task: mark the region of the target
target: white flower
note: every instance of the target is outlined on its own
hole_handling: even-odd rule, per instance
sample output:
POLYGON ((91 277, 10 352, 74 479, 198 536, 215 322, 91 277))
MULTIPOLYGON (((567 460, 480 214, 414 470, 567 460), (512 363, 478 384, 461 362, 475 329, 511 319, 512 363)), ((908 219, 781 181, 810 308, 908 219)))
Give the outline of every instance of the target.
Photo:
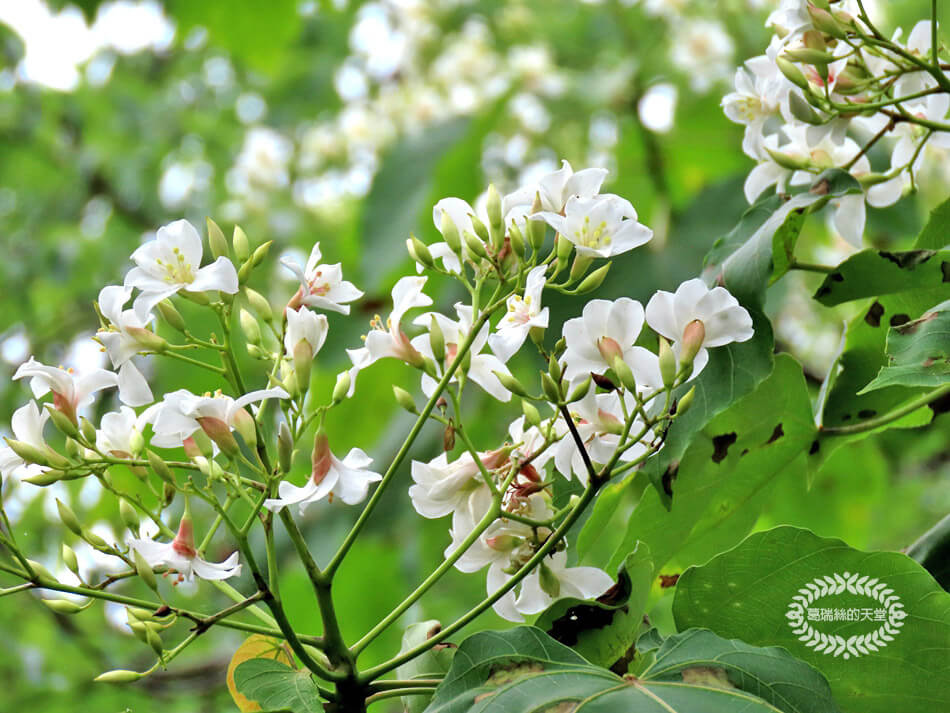
POLYGON ((103 288, 100 292, 97 300, 100 312, 111 324, 114 330, 99 330, 95 336, 105 348, 113 367, 118 368, 117 381, 120 399, 129 406, 140 406, 152 402, 154 398, 147 381, 132 361, 133 356, 140 352, 150 350, 149 341, 159 339, 147 327, 154 317, 150 314, 141 316, 133 309, 124 310, 123 308, 130 298, 133 288, 128 286, 111 285, 103 288))
POLYGON ((202 248, 200 236, 194 227, 186 220, 182 219, 159 228, 155 239, 147 242, 134 251, 131 258, 138 266, 128 271, 124 285, 140 289, 141 293, 134 302, 134 308, 143 320, 157 303, 181 290, 196 292, 215 290, 231 294, 237 293, 239 287, 237 272, 229 259, 223 256, 208 266, 201 268, 202 248))
POLYGON ((646 321, 654 331, 672 341, 675 354, 680 357, 685 350, 694 354, 694 376, 699 373, 708 361, 707 347, 718 347, 734 342, 744 342, 753 336, 752 320, 749 314, 727 290, 719 285, 709 289, 701 279, 695 278, 682 283, 674 293, 659 290, 650 300, 645 310, 646 321))
MULTIPOLYGON (((542 612, 558 599, 568 597, 580 599, 593 599, 603 594, 615 584, 612 578, 600 569, 593 567, 567 567, 567 551, 553 552, 542 560, 541 564, 522 580, 520 591, 513 605, 520 615, 530 616, 542 612)), ((499 589, 509 577, 497 568, 490 569, 487 588, 489 592, 499 589)), ((522 621, 523 617, 519 617, 511 621, 522 621)), ((502 616, 506 614, 496 609, 502 616)))
POLYGON ((677 37, 672 46, 671 57, 673 64, 683 71, 689 78, 691 87, 698 92, 704 92, 715 82, 726 77, 733 66, 732 57, 734 49, 732 39, 720 23, 711 20, 682 18, 677 24, 677 37))
MULTIPOLYGON (((471 357, 466 376, 499 401, 508 402, 512 394, 503 386, 494 372, 510 374, 507 368, 498 357, 492 354, 480 354, 489 337, 489 324, 485 323, 473 340, 469 351, 471 357)), ((435 320, 442 332, 445 345, 445 357, 443 363, 437 365, 440 374, 454 362, 460 345, 466 340, 472 328, 473 320, 473 308, 460 302, 454 306, 459 317, 457 322, 438 312, 425 313, 414 320, 414 324, 431 328, 432 320, 435 320)), ((411 341, 412 348, 422 355, 434 359, 429 334, 424 332, 411 341)), ((435 392, 438 380, 424 373, 421 380, 422 391, 428 396, 435 392)), ((450 381, 455 382, 458 378, 456 373, 450 381)))
POLYGON ((92 403, 94 392, 117 385, 117 377, 115 373, 96 368, 76 376, 71 369, 58 368, 45 365, 30 357, 29 361, 21 365, 13 376, 14 380, 29 377, 31 388, 35 397, 40 398, 49 392, 53 393, 55 407, 69 417, 74 423, 78 423, 77 413, 79 409, 92 403))
POLYGON ((211 563, 198 556, 195 546, 191 516, 187 514, 182 518, 178 532, 171 543, 161 543, 146 539, 129 538, 129 545, 139 553, 151 567, 165 566, 180 574, 180 579, 192 580, 195 576, 208 580, 223 580, 240 574, 241 566, 238 562, 239 556, 237 552, 232 553, 226 560, 220 563, 211 563))
POLYGON ((489 343, 493 352, 502 362, 506 362, 519 350, 532 328, 544 329, 548 326, 549 314, 548 308, 541 308, 541 297, 545 282, 546 265, 539 265, 530 271, 527 278, 523 297, 516 295, 510 296, 507 301, 507 311, 498 324, 497 331, 489 337, 489 343))
POLYGON ((606 258, 620 254, 644 244, 650 240, 653 234, 650 229, 637 222, 637 214, 630 202, 615 195, 604 195, 591 198, 572 197, 567 201, 564 216, 551 212, 539 212, 532 217, 540 217, 574 245, 578 255, 606 258))
POLYGON ((153 426, 154 435, 151 441, 152 445, 162 448, 180 447, 184 440, 201 428, 221 447, 221 441, 237 424, 238 415, 246 404, 272 398, 286 399, 290 396, 281 387, 254 391, 235 399, 220 393, 214 395, 198 396, 182 388, 165 395, 162 401, 142 414, 143 418, 153 426))
MULTIPOLYGON (((536 426, 525 427, 525 416, 520 416, 509 425, 508 432, 514 447, 511 455, 511 459, 525 460, 531 458, 530 466, 541 471, 554 455, 553 449, 545 448, 546 440, 540 428, 536 426)), ((552 441, 555 441, 566 433, 566 425, 562 419, 557 419, 553 426, 552 441)))
POLYGON ((618 357, 630 367, 639 385, 654 389, 662 387, 655 355, 644 348, 634 345, 644 325, 644 310, 640 303, 629 298, 620 298, 614 301, 602 300, 592 300, 585 305, 582 316, 565 321, 562 332, 567 346, 561 360, 565 364, 564 375, 571 382, 583 381, 591 373, 602 374, 613 366, 613 360, 618 357))
MULTIPOLYGON (((443 453, 427 463, 413 460, 410 473, 415 484, 409 487, 409 493, 413 506, 420 515, 429 519, 439 518, 454 512, 477 490, 482 489, 489 490, 482 479, 479 465, 467 450, 450 464, 447 454, 443 453)), ((483 466, 490 471, 502 464, 508 455, 500 451, 479 454, 483 466)))
POLYGON ((144 426, 147 421, 146 415, 137 416, 133 409, 123 405, 119 411, 104 414, 101 420, 100 427, 96 434, 96 447, 101 451, 122 458, 130 458, 141 452, 144 443, 142 433, 144 426))
POLYGON ((370 483, 381 481, 382 476, 366 468, 373 462, 360 448, 353 448, 341 461, 332 453, 326 436, 323 432, 316 435, 312 458, 312 472, 306 484, 301 488, 283 480, 278 486, 279 498, 267 499, 263 506, 275 512, 287 506, 297 504, 301 515, 305 512, 307 506, 326 497, 329 501, 338 496, 344 503, 352 505, 361 502, 367 495, 370 483))
MULTIPOLYGON (((570 405, 569 409, 579 435, 592 462, 602 465, 610 460, 620 443, 625 419, 620 395, 617 391, 597 394, 591 389, 584 398, 570 405)), ((554 457, 555 467, 567 480, 575 475, 581 483, 586 485, 589 474, 581 453, 571 435, 562 438, 555 447, 554 457)), ((621 462, 628 462, 644 454, 648 447, 642 442, 638 442, 625 450, 620 457, 621 462)), ((627 412, 631 414, 636 406, 633 395, 626 392, 623 396, 627 412)), ((636 436, 643 428, 643 424, 638 415, 630 428, 630 436, 636 436)))
POLYGON ((345 314, 350 314, 350 305, 344 304, 361 298, 364 294, 351 283, 342 279, 342 271, 340 263, 329 265, 320 265, 321 253, 318 242, 313 247, 304 270, 295 262, 287 258, 282 259, 281 263, 297 277, 301 284, 298 292, 292 300, 290 306, 296 309, 300 304, 345 314))
POLYGON ((509 203, 506 219, 510 221, 514 215, 508 215, 514 210, 517 214, 519 205, 523 213, 528 213, 536 197, 540 198, 541 210, 562 214, 568 201, 573 197, 592 198, 598 195, 602 184, 609 172, 602 168, 589 168, 574 172, 568 161, 563 160, 561 169, 542 176, 536 184, 523 187, 506 197, 509 203))
MULTIPOLYGON (((43 434, 44 425, 50 416, 45 409, 41 411, 35 401, 32 400, 14 412, 11 421, 11 426, 15 440, 23 442, 45 451, 47 447, 43 434)), ((5 478, 11 476, 22 478, 29 478, 44 472, 47 468, 34 464, 28 464, 9 447, 5 445, 0 447, 0 474, 5 478)))
POLYGON ((402 318, 409 309, 432 305, 432 299, 421 292, 428 278, 407 276, 400 279, 395 285, 392 292, 394 307, 385 324, 377 317, 371 322, 373 328, 364 338, 365 346, 358 349, 346 349, 353 365, 350 371, 351 381, 348 396, 354 392, 357 373, 382 358, 393 357, 414 365, 422 363, 418 352, 410 343, 408 338, 402 331, 400 325, 402 318))
POLYGON ((284 338, 284 345, 288 356, 292 358, 299 343, 304 342, 308 344, 312 355, 316 355, 322 347, 326 339, 328 328, 327 318, 323 315, 317 315, 305 307, 301 307, 298 311, 290 308, 286 309, 287 325, 284 338))

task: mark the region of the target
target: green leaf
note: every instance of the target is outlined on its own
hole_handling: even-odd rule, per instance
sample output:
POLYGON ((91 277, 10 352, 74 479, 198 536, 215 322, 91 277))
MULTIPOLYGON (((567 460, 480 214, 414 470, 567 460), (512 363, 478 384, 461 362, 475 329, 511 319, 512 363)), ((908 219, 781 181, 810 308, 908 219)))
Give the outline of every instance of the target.
POLYGON ((917 387, 931 387, 940 386, 950 381, 950 301, 946 301, 930 309, 919 319, 891 327, 887 335, 886 348, 889 364, 881 369, 876 378, 865 387, 859 394, 894 385, 917 387))
POLYGON ((948 235, 950 235, 950 199, 947 199, 932 211, 926 224, 918 236, 914 245, 915 249, 923 249, 940 250, 948 244, 948 235))
POLYGON ((820 709, 815 706, 827 702, 827 684, 807 665, 776 649, 759 650, 741 643, 724 641, 709 632, 690 632, 663 643, 652 666, 641 677, 621 677, 590 664, 567 647, 562 646, 536 628, 520 627, 506 631, 477 633, 462 643, 447 677, 439 687, 427 713, 520 713, 524 711, 570 711, 574 713, 627 713, 633 711, 654 711, 668 713, 759 713, 783 711, 802 713, 821 710, 836 713, 833 705, 820 709), (805 698, 814 691, 814 703, 811 707, 805 698))
POLYGON ((914 250, 898 252, 864 250, 851 256, 841 263, 824 280, 814 295, 815 299, 828 307, 853 300, 926 288, 940 287, 944 283, 950 283, 950 250, 914 250))
MULTIPOLYGON (((455 644, 439 643, 396 669, 396 676, 398 680, 439 679, 443 678, 449 669, 456 649, 455 644)), ((404 632, 400 653, 410 650, 423 643, 441 630, 441 624, 436 620, 430 620, 409 625, 404 632)), ((421 713, 430 702, 431 696, 422 695, 402 696, 404 710, 408 713, 421 713)))
POLYGON ((653 680, 675 680, 695 675, 701 671, 722 671, 727 676, 729 683, 742 690, 752 691, 778 709, 790 713, 834 713, 839 710, 832 697, 830 686, 818 670, 791 655, 786 649, 775 647, 756 647, 736 639, 726 640, 706 629, 692 629, 665 639, 655 654, 655 661, 637 676, 653 680))
POLYGON ((933 527, 925 533, 906 550, 907 555, 922 565, 941 585, 946 590, 950 590, 950 515, 947 515, 933 527))
POLYGON ((777 475, 788 468, 805 473, 805 453, 815 434, 810 401, 801 366, 789 355, 777 355, 773 373, 751 393, 711 420, 693 440, 678 463, 671 484, 674 505, 668 513, 656 491, 647 491, 629 520, 624 540, 611 561, 620 561, 638 540, 648 544, 657 570, 674 556, 680 566, 704 560, 737 543, 749 532, 768 499, 770 487, 777 475))
POLYGON ((815 667, 827 677, 836 701, 846 713, 892 713, 897 710, 950 710, 950 688, 941 684, 950 678, 950 597, 919 564, 903 554, 891 552, 864 552, 852 549, 840 540, 823 538, 807 530, 785 526, 753 534, 735 548, 698 567, 687 570, 678 581, 672 612, 679 630, 702 625, 727 638, 739 638, 753 645, 779 645, 815 667))
POLYGON ((317 688, 307 671, 297 671, 284 664, 274 660, 258 658, 243 662, 235 669, 234 678, 237 689, 243 695, 259 704, 266 709, 289 709, 297 713, 317 713, 323 710, 317 688))
POLYGON ((653 566, 648 547, 639 542, 620 568, 616 585, 595 601, 567 598, 559 599, 540 615, 535 624, 559 642, 569 646, 596 665, 611 666, 626 654, 640 633, 642 619, 653 576, 653 566))
POLYGON ((858 182, 845 171, 831 170, 821 174, 808 190, 796 194, 784 202, 779 196, 769 196, 759 201, 748 209, 734 230, 723 239, 717 242, 705 261, 704 272, 708 280, 723 284, 743 304, 761 308, 764 302, 765 290, 791 268, 794 250, 806 214, 822 206, 830 199, 862 191, 858 182))

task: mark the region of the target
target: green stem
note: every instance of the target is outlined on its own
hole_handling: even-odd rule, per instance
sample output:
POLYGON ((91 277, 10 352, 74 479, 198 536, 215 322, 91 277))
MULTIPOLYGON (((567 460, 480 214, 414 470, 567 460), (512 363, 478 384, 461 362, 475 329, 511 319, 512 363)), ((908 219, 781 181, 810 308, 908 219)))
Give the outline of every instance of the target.
POLYGON ((949 394, 950 394, 950 384, 947 384, 881 416, 867 420, 863 422, 846 426, 821 428, 820 433, 824 435, 850 435, 870 431, 890 423, 949 394))
POLYGON ((796 270, 826 274, 832 273, 836 268, 833 266, 829 266, 811 263, 801 262, 794 258, 790 261, 789 268, 791 270, 796 270))
POLYGON ((365 703, 369 705, 378 701, 390 698, 396 697, 416 695, 430 695, 435 691, 435 687, 408 687, 410 688, 393 689, 376 693, 366 698, 365 703))
POLYGON ((173 351, 164 351, 163 356, 170 358, 199 367, 220 375, 224 375, 225 371, 222 367, 218 367, 173 351))

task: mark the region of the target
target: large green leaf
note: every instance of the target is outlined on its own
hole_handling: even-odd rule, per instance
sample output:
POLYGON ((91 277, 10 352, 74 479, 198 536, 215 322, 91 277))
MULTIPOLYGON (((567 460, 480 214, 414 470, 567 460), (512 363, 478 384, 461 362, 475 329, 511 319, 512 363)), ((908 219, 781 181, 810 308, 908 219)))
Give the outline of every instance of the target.
POLYGON ((894 385, 917 387, 933 387, 940 386, 950 381, 950 300, 933 307, 917 320, 891 327, 886 338, 886 348, 889 364, 881 369, 876 378, 863 389, 861 393, 894 385))
POLYGON ((234 670, 234 678, 237 689, 244 696, 258 703, 265 709, 289 709, 296 713, 317 713, 323 709, 316 686, 307 671, 297 671, 282 663, 271 659, 255 658, 242 663, 234 670))
POLYGON ((657 570, 674 556, 681 565, 702 561, 735 544, 752 528, 762 508, 768 501, 769 487, 775 477, 786 468, 791 467, 805 474, 804 454, 815 433, 810 401, 801 366, 789 355, 777 355, 773 373, 751 393, 714 418, 693 440, 678 463, 672 480, 673 506, 668 512, 655 490, 647 491, 629 520, 625 538, 612 559, 619 562, 638 540, 648 544, 657 570))
POLYGON ((650 669, 637 676, 621 677, 592 665, 536 628, 520 627, 504 632, 479 632, 462 643, 448 675, 438 689, 427 713, 526 713, 530 711, 570 711, 574 713, 627 713, 634 711, 665 713, 749 713, 785 711, 789 713, 835 712, 827 693, 827 684, 811 667, 776 649, 758 650, 742 643, 722 640, 710 632, 690 632, 663 642, 650 669), (813 695, 814 705, 805 699, 813 695))
POLYGON ((687 570, 678 581, 673 607, 676 624, 680 630, 704 625, 723 637, 736 637, 755 645, 779 645, 818 668, 830 682, 834 697, 844 711, 858 713, 891 713, 898 710, 950 710, 950 624, 950 597, 917 562, 898 552, 858 552, 839 540, 820 537, 807 530, 785 526, 753 534, 735 548, 698 567, 687 570))
POLYGON ((823 304, 830 306, 854 300, 926 288, 940 287, 942 283, 950 282, 950 250, 914 250, 898 252, 864 250, 851 256, 837 266, 824 280, 813 297, 823 304))
POLYGON ((567 598, 559 599, 540 615, 535 624, 558 641, 572 648, 594 664, 609 667, 623 657, 634 643, 640 633, 642 619, 653 576, 653 564, 648 547, 639 542, 620 568, 616 585, 595 601, 567 598))

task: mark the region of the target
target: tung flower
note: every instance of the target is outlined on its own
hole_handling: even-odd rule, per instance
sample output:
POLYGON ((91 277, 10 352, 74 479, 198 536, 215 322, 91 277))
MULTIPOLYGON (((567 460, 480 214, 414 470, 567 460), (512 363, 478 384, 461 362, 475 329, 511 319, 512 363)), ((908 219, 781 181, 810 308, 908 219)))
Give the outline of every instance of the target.
POLYGON ((115 373, 96 368, 77 376, 71 369, 57 368, 42 364, 31 357, 27 363, 21 364, 12 379, 31 378, 30 386, 35 397, 39 398, 52 391, 54 398, 54 406, 74 422, 78 423, 77 410, 93 402, 93 394, 97 391, 117 385, 117 377, 115 373))
POLYGON ((575 246, 578 255, 607 258, 626 252, 649 241, 653 235, 651 230, 637 221, 637 214, 630 202, 616 195, 601 195, 591 198, 571 197, 566 204, 564 215, 552 212, 541 212, 533 215, 544 220, 575 246))
POLYGON ((179 582, 184 579, 191 580, 196 576, 208 580, 223 580, 240 574, 242 567, 238 562, 239 556, 237 552, 232 553, 226 560, 220 563, 208 562, 198 555, 195 546, 191 516, 187 512, 182 519, 176 537, 169 543, 161 543, 146 539, 129 539, 129 545, 140 554, 151 567, 165 566, 180 574, 179 582))
POLYGON ((497 331, 489 337, 489 343, 494 353, 502 362, 506 362, 518 351, 532 328, 544 329, 548 326, 549 310, 541 307, 541 297, 545 282, 545 274, 546 266, 540 265, 531 270, 527 277, 524 296, 513 295, 507 299, 507 311, 498 324, 497 331))
POLYGON ((315 243, 305 266, 302 270, 298 264, 286 258, 280 262, 297 277, 302 285, 289 304, 288 308, 295 309, 303 305, 345 314, 349 314, 350 306, 344 303, 354 302, 364 294, 351 283, 342 279, 342 271, 340 263, 329 265, 320 264, 321 254, 319 243, 315 243))

